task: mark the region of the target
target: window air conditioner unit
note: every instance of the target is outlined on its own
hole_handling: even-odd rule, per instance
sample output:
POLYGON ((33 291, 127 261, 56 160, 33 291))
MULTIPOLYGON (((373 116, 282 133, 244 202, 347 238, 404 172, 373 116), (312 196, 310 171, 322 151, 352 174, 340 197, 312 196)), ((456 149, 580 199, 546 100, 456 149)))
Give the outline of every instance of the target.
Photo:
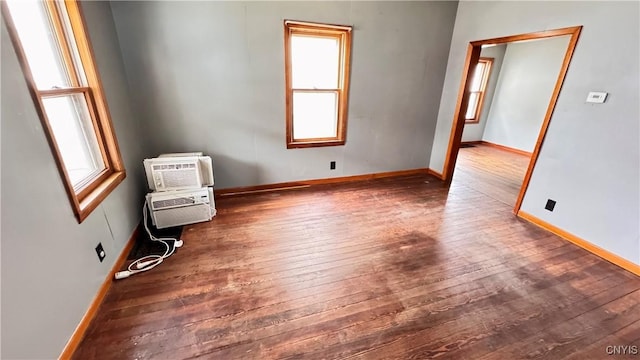
POLYGON ((183 225, 211 220, 216 212, 213 191, 212 187, 206 187, 198 189, 179 190, 149 193, 146 198, 153 224, 159 229, 170 227, 183 225))
POLYGON ((149 188, 152 191, 165 191, 198 188, 205 186, 213 186, 214 184, 212 161, 209 156, 203 156, 201 152, 194 153, 183 153, 163 154, 156 158, 146 159, 143 161, 149 188))

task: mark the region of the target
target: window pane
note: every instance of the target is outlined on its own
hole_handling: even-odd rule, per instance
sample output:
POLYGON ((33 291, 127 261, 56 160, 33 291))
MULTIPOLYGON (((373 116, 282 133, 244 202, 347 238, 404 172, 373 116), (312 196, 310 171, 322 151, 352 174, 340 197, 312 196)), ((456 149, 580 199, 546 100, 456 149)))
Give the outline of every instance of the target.
POLYGON ((50 89, 56 87, 68 87, 71 86, 62 55, 55 36, 55 32, 47 14, 46 6, 43 2, 31 0, 11 0, 7 3, 19 37, 35 82, 38 89, 50 89))
POLYGON ((43 98, 43 104, 59 150, 61 154, 67 172, 74 187, 81 184, 84 180, 105 168, 91 118, 87 106, 84 94, 72 94, 74 95, 43 98))
POLYGON ((337 137, 337 112, 338 96, 337 92, 294 92, 293 97, 293 136, 294 140, 313 138, 337 137))
POLYGON ((67 44, 69 45, 69 49, 72 59, 73 65, 76 71, 76 76, 77 74, 80 86, 89 86, 83 66, 82 62, 76 41, 75 37, 73 35, 73 31, 67 10, 65 6, 59 6, 58 9, 60 13, 61 20, 66 36, 67 44))
POLYGON ((479 93, 474 92, 470 94, 468 107, 466 112, 465 119, 473 119, 475 116, 476 111, 478 104, 479 97, 479 93))
POLYGON ((483 75, 485 67, 485 63, 481 62, 476 65, 472 81, 471 87, 471 91, 480 91, 481 89, 483 75))
POLYGON ((291 39, 292 75, 292 85, 294 89, 338 89, 339 64, 339 42, 337 38, 326 38, 310 36, 299 36, 293 35, 291 39))

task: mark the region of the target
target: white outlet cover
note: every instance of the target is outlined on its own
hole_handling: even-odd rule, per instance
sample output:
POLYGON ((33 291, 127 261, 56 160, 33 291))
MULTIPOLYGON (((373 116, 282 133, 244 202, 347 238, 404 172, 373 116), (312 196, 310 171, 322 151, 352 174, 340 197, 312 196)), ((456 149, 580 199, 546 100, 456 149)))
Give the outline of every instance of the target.
POLYGON ((589 92, 586 102, 591 103, 604 103, 607 97, 608 93, 604 92, 589 92))

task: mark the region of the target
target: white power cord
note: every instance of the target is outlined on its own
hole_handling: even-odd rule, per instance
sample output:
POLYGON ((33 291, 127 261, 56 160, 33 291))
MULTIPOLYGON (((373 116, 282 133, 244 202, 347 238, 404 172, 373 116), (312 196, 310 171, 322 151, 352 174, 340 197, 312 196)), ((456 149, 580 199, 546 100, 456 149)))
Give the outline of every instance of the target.
POLYGON ((164 259, 172 255, 175 251, 175 249, 180 247, 183 245, 183 241, 175 238, 158 238, 152 235, 148 227, 147 220, 147 216, 148 202, 145 200, 143 207, 143 221, 144 227, 151 240, 160 242, 165 245, 166 249, 163 255, 151 255, 145 256, 134 261, 128 266, 128 270, 117 272, 115 275, 115 279, 123 279, 135 274, 138 273, 150 270, 162 263, 164 259), (172 246, 167 241, 173 241, 173 246, 172 246))

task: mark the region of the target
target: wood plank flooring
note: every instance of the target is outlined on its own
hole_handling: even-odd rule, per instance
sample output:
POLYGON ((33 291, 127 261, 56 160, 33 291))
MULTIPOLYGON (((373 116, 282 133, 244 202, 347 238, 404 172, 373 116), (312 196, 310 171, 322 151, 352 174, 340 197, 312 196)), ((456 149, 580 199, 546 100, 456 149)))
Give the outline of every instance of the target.
POLYGON ((460 149, 455 169, 453 182, 465 185, 471 188, 510 206, 514 206, 518 195, 531 157, 487 145, 478 144, 470 147, 464 147, 460 149))
POLYGON ((449 189, 427 175, 375 180, 218 199, 218 215, 210 222, 186 227, 183 236, 185 246, 154 270, 114 283, 74 358, 81 359, 424 359, 432 358, 455 359, 600 359, 606 357, 607 345, 640 345, 640 279, 570 243, 513 216, 510 206, 456 180, 449 189))

